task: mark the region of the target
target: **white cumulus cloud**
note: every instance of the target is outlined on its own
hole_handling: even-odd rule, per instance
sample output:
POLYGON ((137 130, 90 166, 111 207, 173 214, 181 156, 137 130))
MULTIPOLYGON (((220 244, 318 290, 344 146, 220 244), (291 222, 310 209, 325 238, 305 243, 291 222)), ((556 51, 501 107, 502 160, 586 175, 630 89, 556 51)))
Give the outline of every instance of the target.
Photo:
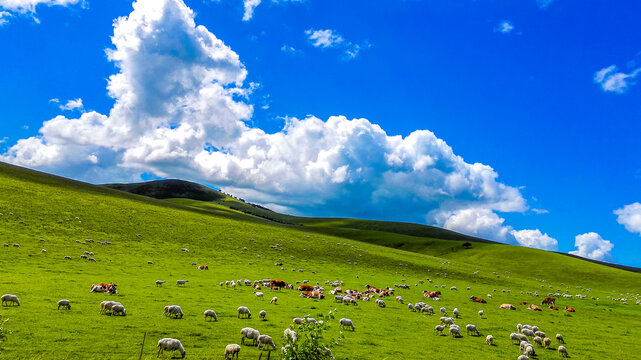
POLYGON ((314 47, 318 47, 323 48, 333 47, 337 46, 345 41, 343 37, 338 33, 334 30, 330 29, 320 30, 309 29, 305 31, 306 36, 307 34, 308 39, 314 47))
POLYGON ((612 257, 610 251, 614 248, 614 244, 608 240, 604 240, 598 233, 591 232, 575 236, 575 246, 577 250, 568 252, 571 254, 592 259, 606 261, 611 261, 612 257))
POLYGON ((4 24, 8 23, 10 17, 12 17, 11 13, 10 13, 6 11, 0 11, 0 26, 4 25, 4 24))
POLYGON ((625 227, 627 231, 641 234, 641 203, 636 202, 631 204, 627 205, 620 209, 615 210, 614 213, 617 217, 617 222, 625 227))
POLYGON ((245 84, 247 72, 238 55, 206 28, 195 24, 193 11, 180 0, 137 0, 130 15, 114 21, 113 47, 106 54, 119 71, 109 78, 107 89, 115 104, 106 115, 91 110, 76 117, 58 116, 43 123, 37 136, 19 140, 0 156, 0 160, 93 182, 138 180, 143 172, 158 176, 182 178, 211 184, 247 199, 294 213, 359 217, 434 223, 468 233, 508 241, 512 230, 496 212, 524 212, 529 209, 519 189, 500 182, 496 171, 488 165, 466 162, 444 141, 428 130, 417 130, 406 136, 393 135, 366 119, 349 119, 343 116, 332 116, 325 120, 314 117, 288 118, 282 131, 267 133, 244 122, 254 115, 249 96, 256 85, 245 84))
POLYGON ((523 246, 541 249, 546 250, 556 250, 558 247, 558 241, 550 236, 546 233, 542 233, 538 228, 534 230, 521 230, 519 231, 513 230, 510 232, 514 237, 516 239, 517 243, 523 246))
POLYGON ((638 68, 628 73, 619 72, 616 65, 612 65, 596 72, 593 78, 594 82, 600 85, 603 91, 619 93, 620 94, 626 92, 629 86, 633 84, 633 79, 637 77, 641 72, 641 68, 638 68))

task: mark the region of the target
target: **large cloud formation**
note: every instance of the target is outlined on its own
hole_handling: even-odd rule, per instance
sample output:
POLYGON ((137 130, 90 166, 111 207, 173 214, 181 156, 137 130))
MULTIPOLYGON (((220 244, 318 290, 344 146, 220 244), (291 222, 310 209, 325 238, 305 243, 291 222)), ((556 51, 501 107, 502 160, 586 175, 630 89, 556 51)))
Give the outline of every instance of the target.
POLYGON ((578 235, 575 238, 575 246, 577 250, 568 253, 583 257, 597 260, 608 261, 613 261, 610 251, 614 248, 614 244, 608 240, 604 240, 598 233, 592 232, 578 235))
POLYGON ((617 222, 625 227, 627 231, 634 233, 639 233, 641 236, 641 203, 636 202, 631 204, 627 205, 620 209, 615 210, 614 213, 617 217, 617 222))
POLYGON ((467 163, 444 142, 428 130, 418 130, 406 136, 389 135, 379 126, 365 119, 349 119, 336 115, 324 121, 315 117, 289 118, 282 131, 271 134, 245 124, 254 112, 249 100, 254 84, 246 84, 247 72, 238 55, 206 28, 195 24, 193 11, 180 0, 138 0, 130 14, 114 21, 113 48, 107 50, 108 57, 120 71, 110 77, 107 89, 115 104, 108 114, 86 112, 73 119, 61 115, 43 123, 38 136, 20 140, 1 156, 0 160, 53 172, 93 182, 139 179, 143 172, 162 177, 177 177, 213 184, 245 198, 294 213, 375 218, 433 223, 471 234, 508 242, 515 238, 527 246, 550 248, 551 241, 540 233, 519 233, 506 226, 496 212, 524 212, 529 208, 519 190, 499 182, 497 173, 488 165, 467 163))

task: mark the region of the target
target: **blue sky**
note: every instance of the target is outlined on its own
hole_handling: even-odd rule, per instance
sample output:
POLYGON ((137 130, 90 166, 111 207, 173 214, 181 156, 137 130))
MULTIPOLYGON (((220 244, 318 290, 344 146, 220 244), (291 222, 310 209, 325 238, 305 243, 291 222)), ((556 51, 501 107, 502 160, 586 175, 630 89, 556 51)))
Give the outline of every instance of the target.
POLYGON ((640 153, 637 139, 641 129, 641 27, 639 2, 573 1, 478 1, 184 0, 138 1, 133 8, 131 1, 27 0, 0 0, 0 160, 96 183, 168 177, 183 178, 209 184, 282 211, 300 214, 347 216, 428 223, 504 242, 567 252, 641 267, 641 258, 636 256, 641 230, 640 153))

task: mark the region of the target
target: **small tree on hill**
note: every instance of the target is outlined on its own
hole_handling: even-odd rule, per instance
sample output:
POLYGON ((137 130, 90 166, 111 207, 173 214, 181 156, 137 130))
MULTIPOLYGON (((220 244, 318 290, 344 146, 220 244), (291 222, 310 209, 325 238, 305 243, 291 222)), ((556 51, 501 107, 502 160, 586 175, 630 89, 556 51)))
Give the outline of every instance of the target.
POLYGON ((468 248, 472 247, 472 244, 470 242, 466 242, 463 244, 461 245, 466 249, 470 249, 468 248))

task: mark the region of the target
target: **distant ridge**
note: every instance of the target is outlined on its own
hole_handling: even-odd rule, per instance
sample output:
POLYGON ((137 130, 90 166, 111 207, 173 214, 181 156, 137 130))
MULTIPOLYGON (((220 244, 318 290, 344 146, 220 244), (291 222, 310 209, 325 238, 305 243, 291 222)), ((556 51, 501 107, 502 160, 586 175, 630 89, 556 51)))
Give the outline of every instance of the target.
POLYGON ((183 180, 172 179, 166 180, 158 180, 145 182, 121 184, 117 183, 100 185, 113 189, 154 198, 158 199, 181 198, 186 198, 201 201, 213 201, 225 198, 225 195, 216 190, 207 187, 199 184, 183 180))

